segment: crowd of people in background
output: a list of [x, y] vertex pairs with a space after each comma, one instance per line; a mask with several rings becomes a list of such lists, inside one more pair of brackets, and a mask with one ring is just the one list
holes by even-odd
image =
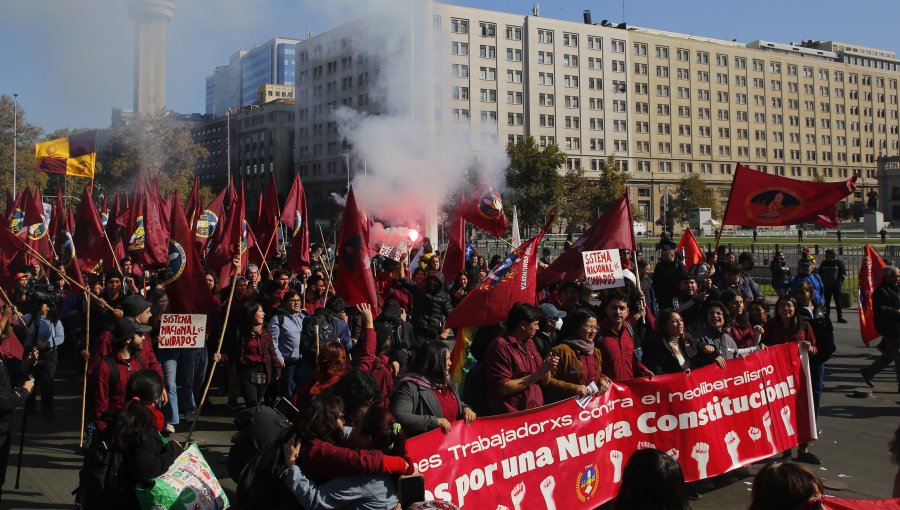
[[[502, 260], [473, 254], [452, 281], [443, 280], [441, 254], [428, 250], [413, 263], [376, 258], [377, 303], [349, 306], [330, 284], [331, 253], [325, 245], [311, 247], [311, 266], [294, 275], [273, 258], [262, 268], [252, 265], [217, 295], [217, 312], [209, 317], [205, 347], [159, 348], [160, 320], [170, 303], [162, 275], [143, 276], [126, 257], [116, 269], [94, 276], [88, 285], [103, 301], [86, 301], [82, 292], [69, 290], [63, 279], [35, 264], [22, 269], [0, 317], [2, 339], [16, 338], [40, 360], [33, 372], [36, 382], [13, 388], [24, 380], [23, 367], [3, 352], [0, 390], [26, 402], [27, 411], [54, 420], [54, 373], [61, 357], [88, 361], [88, 443], [109, 445], [123, 454], [120, 483], [132, 487], [164, 473], [181, 448], [170, 436], [187, 430], [201, 411], [203, 387], [212, 364], [224, 365], [211, 385], [224, 396], [236, 427], [229, 467], [241, 494], [259, 503], [263, 497], [282, 508], [308, 508], [323, 500], [359, 508], [394, 508], [400, 501], [395, 480], [415, 468], [404, 447], [406, 439], [438, 428], [446, 434], [457, 419], [469, 424], [481, 417], [528, 410], [571, 397], [606, 391], [612, 382], [694, 370], [709, 365], [725, 366], [729, 361], [775, 345], [793, 343], [809, 352], [816, 413], [824, 387], [824, 367], [835, 350], [831, 306], [838, 322], [845, 322], [839, 294], [848, 273], [832, 249], [817, 268], [812, 254], [803, 253], [796, 268], [790, 268], [779, 251], [769, 265], [776, 301], [772, 307], [752, 275], [756, 261], [752, 252], [708, 251], [705, 262], [686, 268], [669, 236], [662, 236], [655, 265], [638, 255], [635, 274], [619, 289], [594, 291], [582, 281], [563, 281], [539, 291], [539, 304], [516, 303], [503, 323], [479, 327], [470, 343], [462, 381], [451, 378], [449, 314]], [[684, 489], [678, 462], [656, 450], [639, 450], [626, 465], [616, 509], [647, 508], [645, 498], [666, 498], [687, 508], [686, 497], [700, 497], [694, 487]], [[876, 294], [876, 324], [888, 344], [882, 357], [862, 373], [866, 382], [892, 362], [897, 363], [900, 332], [900, 292], [897, 287], [898, 269], [890, 266]], [[807, 484], [803, 498], [819, 498], [824, 491], [786, 451], [778, 463], [765, 467], [753, 485], [753, 508], [771, 508], [772, 486]], [[808, 444], [800, 444], [795, 460], [809, 464], [821, 463]], [[128, 487], [116, 496], [118, 508], [138, 508]], [[546, 268], [554, 258], [546, 248], [537, 267]], [[625, 269], [631, 269], [632, 253], [621, 253]], [[216, 293], [216, 276], [207, 272], [207, 284]], [[5, 442], [0, 452], [9, 455], [8, 422]], [[227, 322], [225, 318], [228, 296], [234, 293]], [[667, 492], [647, 491], [651, 482]]]

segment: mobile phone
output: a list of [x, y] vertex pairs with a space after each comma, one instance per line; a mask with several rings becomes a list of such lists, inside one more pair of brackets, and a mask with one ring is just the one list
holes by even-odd
[[414, 503], [424, 501], [425, 495], [424, 476], [418, 473], [401, 476], [399, 480], [399, 495], [402, 508], [407, 508]]
[[287, 399], [281, 396], [276, 402], [273, 408], [286, 419], [290, 422], [293, 423], [300, 411]]

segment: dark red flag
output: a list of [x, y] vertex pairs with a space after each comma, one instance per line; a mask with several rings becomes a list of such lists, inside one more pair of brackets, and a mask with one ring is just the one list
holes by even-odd
[[877, 286], [881, 284], [883, 268], [887, 265], [874, 248], [866, 243], [864, 255], [861, 262], [858, 281], [859, 321], [861, 340], [867, 345], [881, 336], [875, 328], [874, 319], [874, 312], [872, 304], [872, 295]]
[[184, 213], [192, 232], [193, 232], [197, 216], [202, 209], [201, 201], [199, 193], [199, 177], [195, 175], [195, 177], [190, 194], [187, 199], [185, 204]]
[[635, 251], [633, 231], [633, 225], [627, 191], [622, 198], [613, 203], [595, 223], [577, 239], [569, 249], [565, 251], [545, 269], [538, 274], [537, 281], [538, 288], [543, 288], [553, 283], [564, 280], [576, 280], [584, 277], [584, 266], [582, 252], [615, 248]]
[[290, 229], [291, 242], [287, 260], [288, 269], [295, 274], [303, 268], [310, 266], [309, 250], [310, 240], [305, 192], [299, 174], [295, 178], [285, 203], [280, 219], [283, 224]]
[[723, 219], [724, 225], [755, 226], [782, 226], [814, 222], [830, 228], [837, 227], [836, 203], [856, 190], [856, 176], [841, 182], [821, 183], [798, 180], [760, 172], [741, 165], [737, 165], [726, 210]]
[[193, 241], [192, 233], [179, 202], [174, 199], [169, 231], [171, 232], [168, 249], [168, 262], [165, 280], [166, 287], [170, 302], [170, 310], [174, 313], [208, 314], [212, 312], [213, 295], [206, 284], [205, 275], [198, 256], [192, 247]]
[[374, 278], [371, 271], [369, 254], [366, 239], [367, 221], [359, 211], [352, 186], [349, 190], [344, 211], [338, 246], [338, 260], [340, 264], [335, 285], [335, 290], [338, 295], [345, 299], [348, 305], [367, 303], [373, 306], [377, 306]]
[[259, 249], [250, 251], [250, 260], [261, 266], [265, 260], [277, 255], [279, 249], [277, 233], [280, 209], [274, 176], [274, 174], [270, 174], [270, 178], [265, 193], [261, 198], [258, 207], [258, 217], [254, 231], [257, 240]]
[[25, 263], [25, 256], [29, 251], [24, 241], [4, 226], [0, 226], [0, 285], [5, 289], [14, 289], [16, 284], [15, 271]]
[[496, 237], [502, 237], [508, 229], [508, 220], [503, 210], [503, 204], [501, 196], [493, 190], [489, 189], [474, 192], [467, 201], [463, 201], [456, 209], [455, 213], [467, 221]]
[[458, 273], [462, 272], [465, 268], [465, 222], [461, 217], [454, 215], [451, 220], [447, 230], [448, 243], [442, 266], [442, 272], [446, 283], [454, 281]]
[[536, 304], [538, 248], [554, 218], [552, 216], [540, 233], [515, 249], [481, 282], [458, 303], [447, 319], [445, 327], [456, 328], [498, 323], [505, 320], [512, 305], [517, 302]]
[[40, 210], [40, 215], [32, 222], [28, 222], [29, 214], [29, 204], [26, 204], [25, 217], [28, 226], [26, 238], [28, 245], [36, 252], [49, 261], [54, 260], [54, 249], [51, 238], [49, 234], [49, 219], [46, 214], [43, 205], [43, 200], [39, 189], [36, 189], [32, 196], [32, 200], [30, 206]]
[[[51, 239], [57, 240], [60, 232], [66, 228], [67, 217], [66, 210], [63, 200], [61, 191], [58, 187], [57, 193], [54, 199], [52, 206], [49, 227], [49, 234]], [[60, 255], [58, 251], [56, 255]]]
[[[73, 245], [80, 267], [89, 272], [95, 268], [102, 258], [105, 261], [114, 258], [115, 254], [111, 253], [109, 245], [104, 237], [104, 232], [99, 214], [91, 197], [88, 187], [83, 189], [75, 220], [76, 227], [73, 236]], [[115, 261], [111, 261], [106, 267], [115, 267]]]
[[145, 188], [145, 193], [143, 198], [144, 222], [144, 245], [139, 262], [147, 268], [159, 269], [167, 266], [168, 250], [168, 240], [169, 234], [165, 216], [165, 205], [159, 194], [158, 186], [149, 184]]
[[71, 212], [63, 210], [58, 232], [55, 238], [57, 259], [63, 270], [67, 275], [81, 285], [85, 284], [82, 271], [78, 264], [73, 235], [74, 218], [72, 217]]
[[254, 246], [249, 226], [245, 218], [244, 191], [242, 182], [240, 192], [223, 226], [216, 231], [206, 265], [218, 273], [218, 283], [220, 288], [227, 287], [230, 283], [233, 268], [232, 261], [239, 256], [241, 261], [240, 273], [245, 272], [248, 262], [248, 250]]
[[205, 208], [200, 211], [195, 221], [194, 232], [194, 247], [201, 259], [205, 257], [209, 242], [215, 235], [220, 222], [224, 225], [224, 202], [228, 190], [226, 186]]
[[692, 232], [692, 231], [688, 225], [683, 233], [683, 234], [677, 248], [677, 252], [683, 254], [685, 269], [690, 269], [695, 265], [701, 262], [705, 261], [705, 254]]

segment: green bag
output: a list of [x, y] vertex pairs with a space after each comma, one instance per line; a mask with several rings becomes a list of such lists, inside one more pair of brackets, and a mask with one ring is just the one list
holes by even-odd
[[223, 510], [229, 508], [230, 503], [225, 493], [196, 444], [190, 444], [179, 456], [165, 474], [155, 478], [148, 487], [136, 487], [136, 494], [142, 510]]

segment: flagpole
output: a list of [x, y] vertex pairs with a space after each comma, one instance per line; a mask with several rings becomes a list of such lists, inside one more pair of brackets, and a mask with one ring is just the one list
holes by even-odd
[[112, 260], [113, 260], [115, 265], [117, 269], [121, 272], [121, 267], [114, 249], [111, 244], [111, 242], [108, 237], [104, 229], [103, 236], [110, 250]]
[[[630, 193], [627, 187], [625, 193], [627, 211], [629, 222], [628, 227], [632, 241], [632, 255], [634, 267], [635, 282], [638, 293], [641, 292], [640, 280], [638, 266], [637, 252], [638, 246], [636, 242], [636, 238], [634, 232], [634, 223], [631, 210]], [[641, 316], [642, 323], [646, 324], [646, 297], [642, 297], [641, 303], [642, 305]]]
[[[234, 275], [232, 279], [229, 297], [223, 322], [212, 366], [203, 391], [200, 401], [195, 410], [194, 419], [192, 423], [185, 443], [189, 443], [200, 415], [201, 410], [206, 398], [218, 363], [215, 359], [221, 352], [226, 329], [233, 302], [234, 292], [239, 274], [240, 262], [235, 267]], [[236, 252], [240, 253], [239, 245]]]
[[[333, 283], [332, 278], [333, 271], [334, 261], [337, 255], [336, 254], [332, 261], [330, 270], [327, 264], [323, 263], [323, 268], [325, 269], [326, 275], [328, 279], [328, 285], [326, 288], [325, 294], [323, 298], [323, 306], [327, 304], [328, 294], [329, 289], [332, 288]], [[321, 225], [319, 224], [320, 235], [323, 241], [323, 253], [327, 253], [327, 245]], [[363, 249], [368, 249], [368, 247], [363, 247]]]
[[734, 182], [736, 178], [739, 169], [739, 165], [735, 165], [735, 169], [734, 176], [732, 180], [732, 185], [729, 191], [729, 197], [726, 203], [726, 207], [715, 239], [715, 246], [713, 252], [715, 254], [717, 253], [725, 223], [725, 215], [728, 211], [733, 194], [734, 190]]
[[[98, 296], [90, 292], [90, 290], [69, 276], [64, 272], [59, 270], [51, 264], [35, 250], [25, 243], [26, 248], [36, 257], [39, 262], [47, 267], [61, 276], [71, 284], [88, 294], [92, 298], [98, 302], [102, 307], [110, 311], [114, 311], [115, 309]], [[75, 259], [75, 263], [77, 263], [77, 259]]]
[[[89, 359], [84, 360], [84, 375], [82, 401], [81, 414], [81, 420], [79, 440], [79, 449], [83, 446], [85, 424], [86, 402], [86, 395], [88, 376]], [[86, 305], [87, 305], [86, 316], [86, 326], [85, 349], [88, 353], [90, 346], [90, 303], [87, 295], [85, 295]]]

